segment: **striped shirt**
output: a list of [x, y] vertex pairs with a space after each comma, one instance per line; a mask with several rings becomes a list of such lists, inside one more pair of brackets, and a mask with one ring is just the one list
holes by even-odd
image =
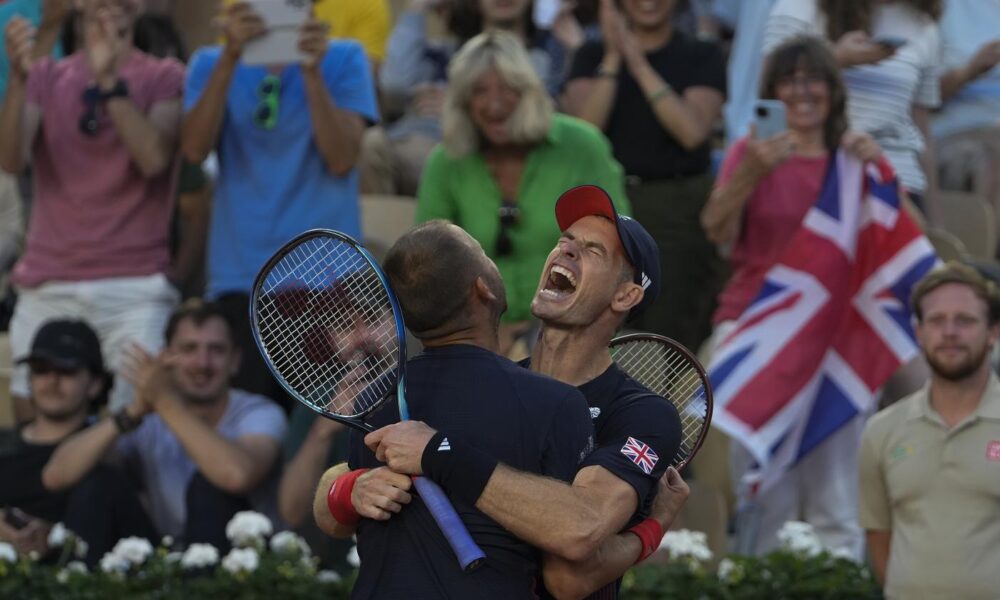
[[[913, 107], [936, 108], [940, 103], [941, 40], [937, 24], [929, 17], [902, 3], [878, 4], [874, 7], [871, 29], [872, 37], [885, 36], [902, 37], [908, 41], [893, 56], [876, 64], [861, 65], [842, 70], [848, 92], [848, 120], [851, 128], [867, 132], [875, 138], [896, 170], [905, 188], [913, 193], [924, 193], [928, 183], [918, 159], [924, 148], [924, 139], [912, 116]], [[788, 38], [804, 34], [826, 37], [826, 19], [819, 9], [816, 0], [777, 0], [768, 20], [764, 40], [765, 55]]]

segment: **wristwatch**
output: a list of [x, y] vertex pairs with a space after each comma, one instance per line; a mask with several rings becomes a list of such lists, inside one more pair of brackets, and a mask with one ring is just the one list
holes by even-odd
[[129, 94], [127, 85], [124, 79], [119, 78], [110, 90], [101, 92], [100, 97], [101, 101], [106, 101], [112, 98], [119, 97], [128, 97]]
[[139, 427], [143, 420], [142, 416], [137, 418], [128, 413], [127, 408], [123, 408], [112, 414], [113, 420], [120, 433], [127, 433], [132, 431]]

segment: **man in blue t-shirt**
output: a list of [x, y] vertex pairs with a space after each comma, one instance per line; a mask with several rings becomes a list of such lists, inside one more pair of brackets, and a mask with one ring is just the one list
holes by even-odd
[[[597, 591], [594, 598], [616, 598], [620, 576], [632, 565], [652, 553], [689, 494], [686, 484], [669, 464], [681, 444], [681, 423], [675, 407], [624, 374], [611, 360], [607, 347], [617, 331], [656, 299], [660, 284], [659, 254], [654, 240], [636, 220], [618, 216], [606, 191], [589, 185], [573, 188], [562, 195], [556, 205], [556, 219], [563, 233], [544, 268], [531, 311], [544, 325], [530, 361], [530, 369], [576, 386], [588, 400], [595, 431], [595, 449], [582, 463], [570, 486], [527, 473], [475, 443], [466, 444], [449, 429], [412, 422], [390, 426], [370, 435], [367, 441], [395, 472], [439, 478], [438, 453], [427, 451], [446, 435], [459, 462], [456, 472], [489, 480], [485, 487], [474, 488], [478, 495], [462, 498], [521, 538], [544, 551], [544, 585], [558, 596], [582, 597]], [[439, 481], [450, 494], [455, 481]], [[658, 508], [652, 509], [660, 478]], [[359, 512], [373, 514], [365, 506]]]
[[242, 388], [273, 397], [283, 397], [261, 360], [251, 337], [247, 316], [247, 294], [259, 269], [280, 246], [303, 231], [313, 228], [335, 229], [360, 238], [360, 210], [356, 165], [364, 129], [378, 120], [375, 92], [363, 47], [354, 41], [328, 41], [325, 24], [310, 18], [301, 29], [298, 47], [305, 57], [300, 64], [261, 66], [244, 64], [241, 57], [247, 43], [265, 33], [266, 24], [246, 1], [226, 5], [221, 17], [225, 44], [201, 49], [191, 58], [185, 90], [181, 150], [185, 159], [199, 165], [214, 149], [218, 157], [219, 170], [215, 188], [208, 247], [206, 295], [219, 301], [236, 325], [245, 359], [235, 382]]
[[[399, 298], [407, 326], [424, 343], [425, 351], [407, 363], [407, 400], [412, 417], [455, 433], [455, 439], [475, 437], [477, 446], [511, 467], [556, 480], [569, 481], [592, 446], [592, 429], [585, 400], [576, 389], [520, 367], [497, 354], [499, 319], [507, 304], [500, 274], [475, 240], [455, 225], [431, 220], [402, 237], [386, 255], [385, 270]], [[347, 536], [356, 531], [361, 566], [353, 598], [534, 598], [540, 556], [537, 551], [463, 499], [475, 496], [489, 477], [488, 469], [458, 475], [442, 455], [440, 480], [450, 482], [449, 497], [475, 541], [487, 554], [484, 566], [465, 574], [422, 501], [409, 495], [410, 478], [388, 471], [357, 433], [352, 437], [350, 468], [372, 468], [364, 473], [336, 466], [325, 474], [317, 492], [316, 517], [321, 528], [334, 535]], [[391, 494], [379, 506], [399, 513], [391, 518], [360, 519], [350, 499], [355, 486], [370, 489], [369, 482], [384, 483]], [[376, 427], [399, 421], [398, 406], [392, 401], [367, 420]]]

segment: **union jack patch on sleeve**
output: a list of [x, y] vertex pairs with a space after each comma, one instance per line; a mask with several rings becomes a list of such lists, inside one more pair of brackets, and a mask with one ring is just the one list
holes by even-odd
[[657, 455], [650, 446], [632, 437], [628, 437], [626, 444], [621, 448], [620, 452], [634, 462], [647, 476], [651, 473], [659, 459]]

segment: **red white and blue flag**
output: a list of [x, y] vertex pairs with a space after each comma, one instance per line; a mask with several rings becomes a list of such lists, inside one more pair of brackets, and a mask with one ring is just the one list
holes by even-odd
[[745, 482], [754, 491], [766, 489], [811, 450], [858, 415], [871, 412], [879, 389], [896, 369], [917, 354], [908, 301], [912, 287], [939, 262], [931, 245], [900, 204], [897, 182], [889, 163], [865, 164], [840, 151], [828, 172], [820, 197], [807, 214], [779, 260], [767, 274], [761, 290], [714, 353], [710, 369], [715, 401], [713, 423], [746, 446], [758, 465]]
[[650, 446], [632, 437], [628, 437], [627, 441], [621, 450], [621, 453], [630, 459], [648, 475], [652, 472], [659, 459], [658, 455], [654, 451]]

